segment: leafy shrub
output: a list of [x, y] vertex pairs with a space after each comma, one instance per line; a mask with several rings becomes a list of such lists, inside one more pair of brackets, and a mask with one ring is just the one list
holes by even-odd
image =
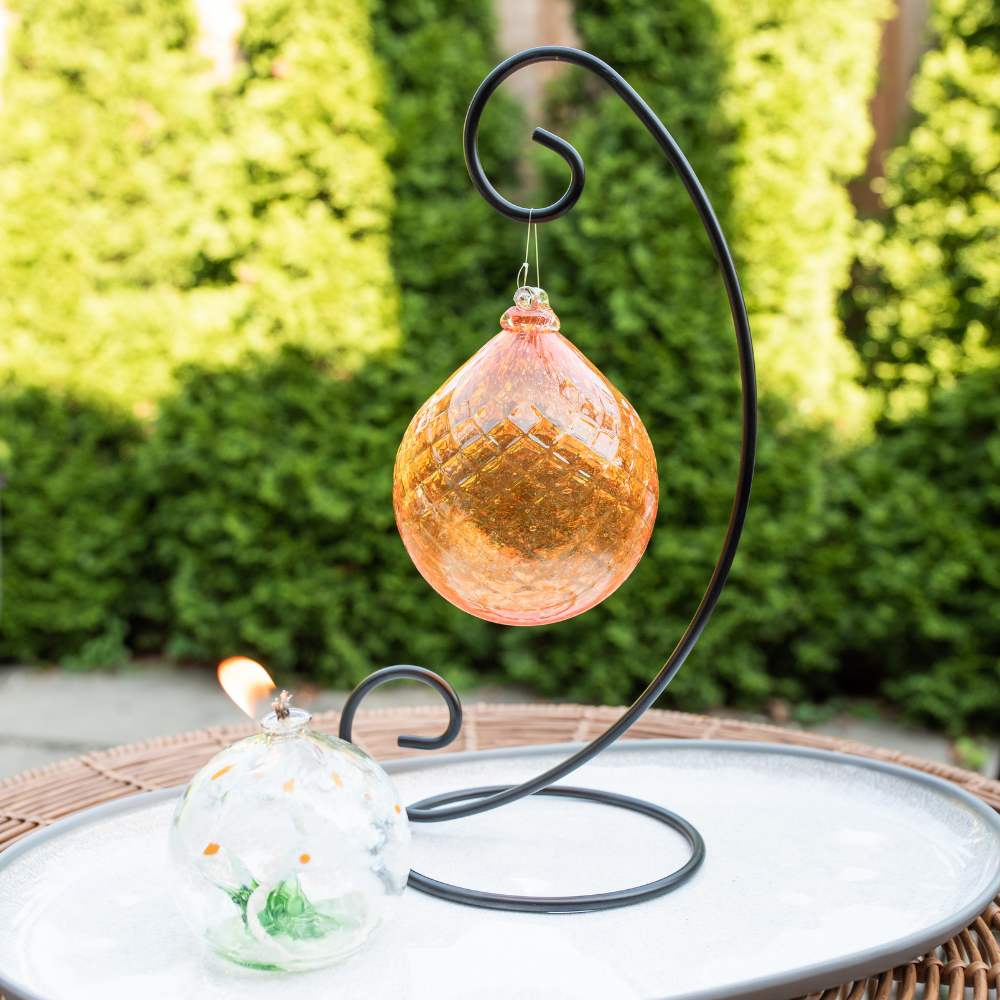
[[[6, 521], [8, 583], [3, 655], [23, 659], [96, 658], [106, 635], [123, 635], [133, 647], [209, 657], [239, 649], [259, 652], [283, 670], [313, 671], [326, 682], [348, 683], [389, 659], [421, 657], [457, 674], [480, 661], [485, 625], [457, 613], [422, 582], [402, 550], [392, 519], [390, 478], [395, 448], [416, 408], [486, 337], [506, 303], [496, 293], [517, 257], [515, 228], [500, 220], [470, 188], [455, 124], [492, 62], [490, 4], [398, 1], [377, 8], [371, 28], [391, 97], [392, 124], [381, 141], [393, 169], [392, 247], [404, 344], [360, 369], [353, 380], [338, 353], [258, 355], [234, 366], [185, 368], [183, 388], [143, 411], [152, 443], [135, 442], [137, 472], [108, 450], [106, 479], [79, 477], [76, 509], [57, 503], [34, 465], [26, 471], [0, 454], [0, 471], [11, 477], [7, 506], [36, 510], [31, 538], [23, 519]], [[351, 274], [381, 275], [363, 249], [381, 225], [349, 183], [327, 191], [331, 160], [322, 143], [345, 141], [340, 125], [331, 141], [308, 114], [329, 95], [308, 92], [318, 72], [313, 41], [343, 30], [339, 14], [260, 0], [251, 7], [243, 40], [250, 66], [217, 101], [227, 129], [202, 159], [226, 181], [232, 209], [211, 224], [214, 258], [190, 270], [230, 289], [238, 265], [258, 266], [231, 251], [235, 237], [248, 238], [246, 213], [267, 218], [267, 209], [317, 205], [347, 197], [360, 229], [348, 270], [332, 268], [322, 232], [297, 231], [287, 218], [285, 232], [330, 280], [349, 290]], [[31, 544], [44, 547], [49, 531], [73, 536], [95, 505], [106, 504], [114, 553], [117, 532], [133, 541], [130, 560], [115, 562], [115, 586], [89, 586], [85, 574], [68, 585], [57, 563], [24, 562]], [[13, 437], [45, 434], [49, 449], [72, 468], [93, 461], [93, 441], [74, 431], [71, 402], [40, 389], [28, 393], [49, 416], [44, 428], [24, 407], [10, 413]], [[512, 163], [511, 128], [520, 121], [510, 100], [492, 106], [483, 143], [484, 160], [491, 171]], [[40, 614], [23, 582], [30, 572], [47, 597], [49, 619], [81, 620], [64, 642], [17, 625], [27, 613]], [[244, 189], [233, 184], [232, 158], [257, 148], [249, 144], [255, 123], [273, 161], [246, 165]], [[259, 484], [276, 476], [288, 487], [286, 514]], [[272, 254], [281, 234], [257, 228], [248, 237], [268, 240], [259, 253]], [[354, 69], [356, 94], [372, 94], [363, 59]], [[136, 429], [136, 421], [98, 406], [110, 426]], [[327, 501], [301, 477], [308, 469], [326, 481]], [[97, 365], [77, 373], [98, 384], [103, 376]], [[353, 313], [377, 333], [380, 327], [363, 308]], [[71, 35], [77, 22], [58, 10], [61, 28]], [[242, 523], [239, 545], [227, 545], [228, 531]], [[353, 181], [378, 182], [377, 165]], [[104, 479], [121, 485], [113, 503]], [[83, 32], [81, 37], [93, 48], [106, 43]], [[277, 77], [270, 72], [278, 58], [288, 59]], [[308, 297], [308, 288], [292, 283], [287, 290]], [[280, 308], [282, 289], [265, 288]], [[397, 624], [386, 634], [387, 604]], [[306, 449], [300, 456], [288, 450], [292, 439]], [[283, 588], [279, 574], [298, 566]]]
[[[307, 34], [334, 45], [331, 9], [289, 0], [253, 0], [243, 41], [249, 63], [228, 89], [186, 105], [196, 137], [210, 119], [220, 130], [201, 163], [203, 192], [223, 192], [234, 208], [214, 217], [212, 251], [196, 265], [170, 242], [179, 288], [239, 296], [241, 329], [263, 350], [238, 359], [217, 354], [182, 368], [143, 425], [106, 402], [9, 384], [0, 395], [0, 471], [12, 480], [5, 494], [6, 595], [0, 656], [89, 666], [115, 661], [129, 648], [207, 659], [237, 652], [257, 654], [278, 670], [344, 686], [387, 662], [420, 662], [462, 683], [485, 675], [529, 684], [544, 694], [625, 702], [647, 682], [681, 634], [707, 582], [724, 534], [735, 479], [739, 434], [738, 371], [727, 306], [708, 243], [683, 189], [631, 115], [570, 74], [557, 85], [552, 113], [588, 162], [588, 188], [576, 211], [541, 234], [545, 282], [567, 334], [635, 404], [650, 430], [660, 462], [661, 509], [650, 547], [629, 582], [594, 611], [555, 626], [507, 630], [461, 613], [437, 596], [413, 569], [394, 528], [391, 501], [392, 459], [409, 419], [425, 398], [496, 330], [520, 258], [523, 229], [498, 218], [469, 186], [456, 125], [493, 60], [488, 0], [380, 0], [371, 10], [371, 29], [348, 17], [349, 38], [379, 61], [382, 82], [363, 58], [349, 133], [369, 173], [334, 181], [322, 127], [330, 96], [309, 90], [319, 70]], [[849, 446], [825, 424], [803, 420], [801, 387], [783, 386], [777, 366], [761, 404], [762, 427], [754, 494], [743, 545], [713, 620], [664, 701], [689, 709], [722, 702], [756, 707], [774, 694], [805, 704], [852, 696], [893, 700], [913, 719], [960, 731], [1000, 727], [997, 528], [1000, 449], [997, 368], [930, 382], [927, 410], [883, 421], [873, 441]], [[620, 68], [660, 113], [693, 162], [738, 250], [754, 313], [788, 329], [817, 329], [823, 358], [837, 334], [831, 299], [843, 276], [843, 199], [820, 219], [780, 204], [778, 179], [829, 193], [844, 179], [828, 150], [850, 163], [861, 142], [854, 127], [872, 52], [849, 65], [843, 26], [861, 16], [868, 47], [876, 12], [820, 0], [773, 9], [720, 0], [652, 6], [633, 0], [579, 0], [576, 16], [587, 47]], [[344, 221], [366, 246], [342, 287], [400, 327], [351, 356], [357, 337], [337, 327], [335, 346], [307, 333], [332, 329], [327, 310], [340, 292], [293, 252], [315, 244], [327, 260]], [[891, 183], [909, 191], [886, 230], [885, 247], [901, 260], [929, 237], [911, 227], [945, 210], [926, 150], [969, 144], [943, 125], [932, 143], [916, 131]], [[966, 329], [991, 323], [988, 199], [974, 192], [972, 155], [957, 200], [978, 213], [970, 257], [953, 234], [944, 281]], [[512, 103], [494, 99], [480, 135], [485, 165], [497, 182], [513, 183], [521, 120]], [[883, 257], [867, 286], [873, 328], [906, 338], [891, 312], [908, 288]], [[993, 45], [986, 7], [941, 0], [938, 21], [970, 51]], [[968, 85], [940, 120], [988, 121]], [[181, 15], [176, 34], [160, 39], [179, 67], [190, 59], [190, 27]], [[40, 241], [37, 259], [5, 248], [8, 278], [33, 260], [43, 283], [48, 252]], [[164, 136], [127, 161], [138, 177], [172, 140]], [[542, 197], [562, 189], [562, 167], [541, 158]], [[770, 129], [795, 139], [788, 159], [760, 146]], [[25, 176], [26, 148], [15, 145], [0, 184]], [[326, 230], [309, 228], [337, 191], [348, 192]], [[12, 92], [15, 105], [41, 80], [22, 65]], [[263, 122], [274, 157], [265, 162], [253, 140], [253, 122]], [[271, 322], [305, 301], [294, 335]], [[806, 107], [799, 92], [812, 73], [827, 87]], [[815, 390], [819, 416], [841, 390], [827, 382]], [[138, 260], [110, 260], [110, 288]], [[839, 120], [816, 111], [840, 102], [850, 111]], [[760, 95], [769, 87], [785, 97], [771, 106]], [[395, 287], [377, 262], [387, 252]], [[829, 254], [808, 250], [829, 236]], [[11, 221], [10, 185], [0, 202]], [[816, 48], [823, 31], [838, 44]], [[370, 285], [351, 284], [367, 268]]]
[[130, 617], [141, 615], [151, 590], [137, 578], [146, 541], [142, 520], [142, 497], [134, 472], [135, 454], [142, 448], [143, 434], [136, 422], [108, 406], [54, 396], [43, 390], [7, 386], [0, 390], [0, 470], [10, 483], [2, 493], [4, 562], [1, 655], [4, 659], [67, 659], [80, 666], [110, 665], [128, 656], [124, 643]]
[[434, 664], [453, 675], [487, 655], [487, 626], [434, 597], [414, 570], [396, 533], [391, 498], [392, 464], [396, 445], [406, 425], [386, 369], [367, 365], [351, 379], [336, 379], [326, 363], [287, 348], [277, 359], [219, 373], [190, 370], [179, 395], [165, 404], [156, 434], [139, 459], [154, 511], [148, 526], [155, 540], [154, 563], [166, 571], [171, 637], [166, 648], [173, 654], [208, 659], [239, 651], [256, 653], [282, 672], [298, 671], [328, 684], [353, 684], [377, 667], [407, 659]]
[[[502, 660], [509, 675], [554, 694], [612, 702], [628, 700], [648, 681], [679, 639], [706, 587], [724, 536], [733, 498], [740, 434], [735, 340], [714, 257], [689, 198], [652, 140], [614, 96], [594, 98], [590, 85], [571, 79], [561, 85], [556, 111], [588, 165], [588, 186], [575, 212], [542, 232], [547, 286], [566, 333], [631, 400], [648, 426], [657, 452], [661, 487], [660, 509], [650, 546], [627, 584], [588, 615], [549, 627], [506, 631], [502, 636]], [[832, 335], [838, 268], [848, 270], [841, 250], [822, 260], [825, 276], [809, 275], [801, 251], [823, 237], [837, 242], [843, 207], [838, 200], [821, 227], [815, 220], [766, 235], [767, 220], [783, 218], [787, 208], [772, 185], [748, 194], [755, 169], [742, 160], [775, 152], [759, 149], [765, 111], [776, 134], [792, 133], [817, 120], [793, 92], [806, 54], [818, 49], [814, 28], [794, 4], [769, 20], [734, 4], [724, 7], [694, 1], [655, 7], [632, 0], [584, 0], [575, 6], [585, 47], [621, 70], [662, 118], [697, 171], [727, 231], [733, 232], [734, 218], [759, 213], [756, 230], [739, 229], [742, 248], [750, 257], [742, 271], [758, 311], [774, 308], [791, 322], [787, 301], [800, 281], [814, 281], [809, 306], [810, 346], [825, 360], [824, 338]], [[689, 709], [722, 702], [756, 706], [774, 693], [797, 699], [816, 689], [839, 665], [826, 634], [837, 624], [827, 602], [814, 596], [830, 587], [811, 576], [815, 550], [836, 533], [838, 512], [830, 506], [829, 469], [837, 454], [826, 427], [804, 427], [794, 392], [790, 404], [771, 393], [763, 399], [760, 458], [743, 546], [719, 606], [692, 657], [665, 694], [665, 702]], [[820, 113], [818, 131], [795, 137], [794, 156], [781, 163], [784, 184], [826, 190], [838, 180], [818, 148], [831, 125]], [[828, 87], [817, 104], [837, 99], [863, 113], [862, 65]], [[833, 45], [817, 56], [825, 67], [842, 66], [848, 50]], [[764, 243], [788, 264], [779, 281], [768, 271]], [[848, 23], [832, 4], [813, 4], [827, 25]], [[764, 103], [757, 90], [766, 86], [784, 92], [785, 102]], [[726, 44], [730, 32], [747, 39], [736, 55]], [[554, 169], [547, 194], [555, 194], [562, 177]], [[850, 148], [853, 141], [834, 134], [834, 148]], [[876, 44], [866, 21], [862, 47]], [[744, 77], [743, 89], [731, 90], [733, 74]], [[759, 79], [755, 88], [745, 83], [750, 72]]]
[[[455, 125], [492, 62], [488, 5], [399, 0], [374, 9], [374, 46], [386, 69], [387, 163], [393, 171], [392, 262], [399, 288], [401, 343], [349, 373], [334, 360], [292, 350], [217, 370], [188, 367], [178, 394], [162, 399], [155, 432], [136, 462], [143, 528], [149, 536], [137, 574], [153, 588], [142, 615], [129, 618], [132, 642], [162, 642], [175, 654], [208, 657], [236, 651], [256, 652], [281, 669], [312, 673], [328, 683], [347, 683], [389, 660], [414, 659], [460, 677], [463, 670], [492, 671], [547, 691], [616, 702], [633, 696], [679, 636], [710, 574], [728, 517], [739, 435], [735, 359], [726, 305], [709, 247], [686, 195], [624, 108], [591, 105], [586, 92], [571, 92], [563, 105], [590, 172], [590, 186], [578, 210], [542, 236], [549, 286], [571, 336], [634, 401], [650, 425], [661, 462], [661, 516], [650, 550], [620, 594], [586, 616], [548, 629], [506, 630], [460, 615], [423, 583], [406, 557], [391, 520], [391, 461], [408, 419], [427, 395], [494, 332], [520, 253], [520, 230], [493, 214], [468, 183]], [[746, 544], [769, 558], [766, 572], [735, 567], [734, 580], [698, 655], [671, 691], [673, 702], [690, 706], [725, 700], [755, 703], [776, 689], [794, 693], [802, 663], [830, 664], [808, 639], [811, 620], [801, 606], [794, 563], [811, 539], [797, 504], [823, 505], [823, 438], [820, 432], [785, 430], [782, 450], [765, 437], [758, 497]], [[729, 70], [715, 10], [700, 1], [660, 10], [580, 4], [580, 22], [589, 46], [633, 77], [691, 156], [724, 219], [731, 219], [730, 165], [735, 138], [718, 110]], [[271, 49], [257, 35], [280, 39], [285, 7], [275, 7], [272, 20], [252, 18], [244, 38], [251, 58], [245, 77], [220, 101], [235, 123], [241, 96], [266, 83]], [[518, 117], [511, 105], [495, 99], [481, 133], [484, 162], [493, 175], [511, 180]], [[789, 661], [783, 688], [774, 678], [774, 659]], [[795, 417], [774, 401], [774, 428]]]
[[836, 307], [837, 295], [850, 284], [855, 218], [845, 186], [862, 171], [873, 133], [866, 104], [875, 87], [882, 19], [892, 16], [892, 4], [883, 0], [714, 0], [727, 65], [726, 86], [720, 102], [734, 137], [730, 153], [733, 200], [730, 234], [740, 269], [755, 337], [761, 386], [789, 402], [812, 423], [828, 422], [852, 438], [869, 430], [870, 404], [857, 384], [858, 358], [843, 334]]
[[957, 734], [968, 728], [997, 732], [1000, 721], [1000, 370], [987, 369], [964, 376], [952, 388], [933, 391], [926, 409], [904, 421], [887, 423], [877, 440], [848, 460], [839, 493], [851, 533], [844, 541], [849, 556], [839, 570], [843, 609], [837, 646], [843, 665], [841, 684], [885, 696], [903, 707], [911, 720], [946, 728]]
[[227, 88], [213, 90], [204, 78], [192, 5], [184, 0], [15, 0], [0, 119], [0, 372], [30, 384], [53, 386], [149, 409], [172, 385], [172, 371], [180, 362], [233, 363], [249, 348], [265, 353], [286, 342], [343, 355], [340, 363], [354, 365], [365, 352], [395, 339], [397, 305], [388, 257], [387, 230], [391, 201], [380, 78], [371, 48], [371, 29], [364, 0], [251, 0], [241, 44], [247, 58]]
[[868, 222], [861, 233], [858, 279], [853, 292], [854, 336], [865, 362], [866, 380], [882, 397], [888, 414], [897, 418], [924, 405], [929, 390], [939, 384], [949, 387], [960, 373], [1000, 363], [1000, 90], [1000, 6], [976, 0], [938, 0], [931, 11], [931, 24], [939, 43], [924, 56], [910, 93], [917, 120], [907, 138], [887, 158], [882, 199], [889, 208], [888, 218]]
[[[188, 368], [179, 395], [164, 402], [157, 430], [143, 458], [157, 554], [147, 573], [167, 579], [164, 618], [170, 622], [169, 651], [206, 658], [240, 650], [258, 653], [279, 669], [301, 671], [330, 684], [349, 684], [386, 663], [411, 660], [435, 666], [460, 683], [474, 669], [495, 669], [495, 627], [459, 612], [430, 589], [413, 567], [396, 532], [390, 495], [394, 453], [412, 415], [429, 394], [491, 335], [506, 304], [496, 291], [516, 268], [518, 235], [471, 190], [455, 123], [493, 61], [488, 3], [387, 1], [374, 14], [375, 41], [386, 70], [395, 206], [392, 222], [392, 260], [400, 291], [402, 343], [349, 373], [326, 359], [295, 351], [217, 372]], [[501, 99], [484, 126], [482, 149], [488, 170], [511, 169], [518, 110]]]

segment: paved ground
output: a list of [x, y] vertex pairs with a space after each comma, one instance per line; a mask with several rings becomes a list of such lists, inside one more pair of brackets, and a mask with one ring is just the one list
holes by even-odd
[[[0, 667], [0, 778], [88, 751], [203, 727], [245, 721], [246, 717], [221, 690], [212, 671], [168, 666], [144, 666], [109, 672], [77, 674], [55, 669], [38, 670], [30, 667]], [[954, 763], [951, 742], [943, 735], [903, 729], [890, 723], [844, 717], [809, 728], [815, 731], [900, 750], [943, 762]], [[402, 682], [377, 689], [365, 701], [366, 708], [438, 703], [438, 696], [423, 685]], [[528, 691], [514, 688], [483, 688], [463, 693], [463, 702], [524, 702], [539, 700]], [[294, 703], [315, 712], [341, 707], [348, 694], [344, 690], [302, 691]], [[1000, 766], [1000, 744], [994, 744], [981, 772], [995, 778]]]
[[[232, 702], [217, 683], [214, 671], [170, 666], [146, 666], [110, 672], [70, 673], [59, 668], [0, 667], [0, 779], [36, 767], [93, 750], [204, 727], [244, 722], [248, 719]], [[439, 696], [422, 684], [398, 682], [375, 689], [363, 702], [366, 708], [440, 703]], [[349, 691], [318, 690], [302, 692], [292, 703], [315, 712], [341, 708]], [[521, 702], [537, 700], [531, 693], [514, 688], [481, 688], [463, 694], [464, 702]]]

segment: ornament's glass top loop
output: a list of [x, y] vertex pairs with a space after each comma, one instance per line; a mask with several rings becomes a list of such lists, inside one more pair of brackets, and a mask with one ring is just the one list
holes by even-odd
[[521, 286], [514, 295], [515, 305], [507, 310], [501, 318], [502, 329], [518, 332], [557, 332], [560, 328], [560, 321], [550, 306], [547, 294], [543, 289], [531, 286]]

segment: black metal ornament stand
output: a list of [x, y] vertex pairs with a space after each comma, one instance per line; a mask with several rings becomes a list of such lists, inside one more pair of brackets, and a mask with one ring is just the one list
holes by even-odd
[[[584, 189], [585, 169], [581, 155], [564, 139], [537, 127], [531, 139], [562, 156], [572, 172], [569, 187], [559, 200], [544, 209], [525, 209], [502, 198], [490, 184], [479, 161], [477, 143], [478, 126], [487, 101], [501, 83], [522, 67], [546, 61], [564, 62], [586, 68], [605, 81], [640, 119], [675, 168], [704, 225], [721, 271], [735, 327], [742, 385], [742, 444], [736, 494], [725, 541], [709, 585], [688, 628], [654, 680], [623, 716], [593, 741], [548, 771], [520, 785], [467, 789], [426, 799], [406, 808], [411, 823], [441, 822], [484, 812], [534, 794], [570, 797], [620, 807], [650, 816], [684, 835], [691, 848], [691, 857], [682, 868], [646, 885], [605, 893], [565, 897], [537, 897], [502, 895], [445, 884], [411, 870], [407, 884], [424, 892], [454, 902], [495, 909], [538, 912], [574, 912], [614, 908], [654, 898], [680, 885], [696, 871], [706, 854], [703, 838], [689, 822], [662, 807], [626, 796], [553, 784], [598, 755], [631, 727], [667, 687], [695, 645], [715, 607], [735, 556], [750, 500], [757, 429], [757, 401], [751, 332], [737, 273], [721, 227], [700, 182], [671, 135], [638, 94], [613, 68], [587, 52], [557, 45], [528, 49], [504, 61], [486, 77], [470, 104], [464, 131], [465, 158], [473, 182], [482, 197], [503, 216], [518, 222], [547, 222], [561, 217], [575, 205]], [[443, 679], [423, 667], [392, 666], [373, 673], [354, 690], [343, 708], [339, 736], [350, 742], [354, 715], [362, 699], [373, 688], [392, 679], [408, 678], [424, 682], [441, 693], [449, 707], [449, 726], [439, 738], [399, 736], [398, 746], [434, 750], [450, 744], [461, 730], [462, 716], [459, 697]]]

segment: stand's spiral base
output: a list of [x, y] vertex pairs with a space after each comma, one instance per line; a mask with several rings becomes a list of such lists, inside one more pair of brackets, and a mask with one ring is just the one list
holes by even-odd
[[[705, 857], [705, 844], [698, 830], [683, 818], [664, 808], [642, 800], [609, 792], [566, 786], [548, 786], [534, 794], [576, 798], [632, 810], [655, 819], [682, 834], [692, 849], [691, 857], [684, 866], [660, 879], [640, 886], [610, 892], [575, 896], [547, 897], [505, 895], [465, 888], [437, 881], [411, 869], [407, 885], [428, 894], [455, 903], [493, 909], [541, 913], [582, 912], [615, 908], [656, 898], [676, 888], [692, 876]], [[485, 797], [505, 791], [514, 786], [492, 786], [463, 790], [431, 797], [414, 804], [413, 809], [429, 810], [452, 803]]]
[[[691, 857], [683, 867], [654, 882], [613, 892], [563, 897], [516, 896], [485, 892], [443, 883], [411, 870], [407, 884], [420, 891], [455, 903], [493, 909], [538, 913], [582, 912], [614, 908], [653, 899], [679, 886], [697, 870], [705, 857], [705, 843], [696, 828], [677, 814], [646, 801], [614, 793], [574, 787], [544, 784], [536, 780], [517, 786], [494, 786], [469, 789], [433, 796], [407, 807], [406, 812], [411, 823], [435, 823], [477, 814], [534, 794], [577, 798], [631, 810], [653, 818], [682, 834], [692, 849]], [[399, 736], [396, 743], [402, 747], [421, 749], [439, 749], [450, 744], [461, 731], [462, 711], [459, 698], [444, 679], [427, 669], [412, 665], [395, 665], [375, 672], [360, 683], [348, 698], [342, 710], [338, 733], [341, 739], [351, 743], [354, 716], [364, 696], [375, 687], [393, 680], [408, 679], [426, 684], [441, 693], [449, 709], [449, 726], [439, 737]], [[558, 779], [586, 762], [579, 752], [540, 778]]]

